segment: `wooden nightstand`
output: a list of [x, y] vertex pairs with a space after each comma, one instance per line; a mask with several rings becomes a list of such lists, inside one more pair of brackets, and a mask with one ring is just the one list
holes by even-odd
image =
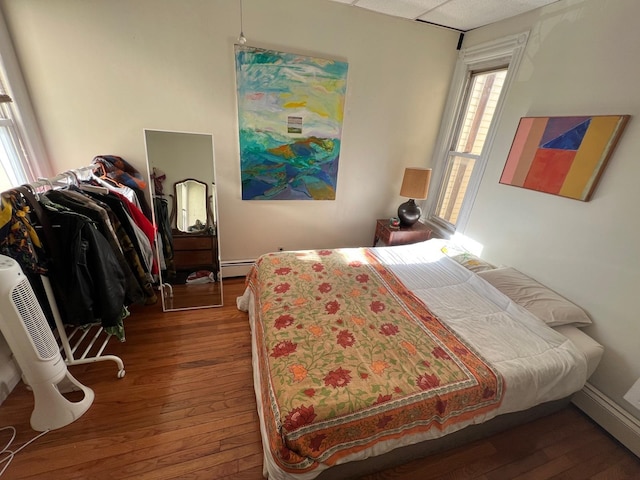
[[385, 246], [405, 245], [428, 240], [432, 237], [432, 229], [419, 221], [410, 227], [391, 228], [389, 224], [389, 219], [378, 219], [377, 221], [373, 245], [374, 247], [380, 242]]

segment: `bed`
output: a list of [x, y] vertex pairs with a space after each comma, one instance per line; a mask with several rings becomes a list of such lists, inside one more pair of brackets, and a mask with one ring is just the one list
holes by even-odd
[[602, 347], [577, 328], [591, 321], [582, 310], [514, 269], [497, 269], [468, 254], [452, 255], [446, 241], [434, 239], [415, 245], [271, 253], [259, 258], [247, 277], [247, 287], [237, 307], [249, 313], [252, 336], [254, 379], [264, 454], [264, 476], [273, 479], [311, 480], [324, 472], [327, 478], [347, 478], [436, 450], [492, 431], [492, 425], [510, 425], [521, 412], [546, 411], [545, 406], [562, 404], [583, 386], [602, 356]]

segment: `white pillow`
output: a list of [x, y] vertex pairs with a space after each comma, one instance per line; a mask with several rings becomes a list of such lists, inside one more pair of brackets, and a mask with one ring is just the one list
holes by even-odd
[[571, 325], [583, 327], [593, 323], [583, 309], [531, 278], [511, 267], [476, 272], [477, 274], [516, 303], [523, 307], [550, 326]]
[[466, 268], [476, 273], [496, 268], [496, 267], [482, 259], [470, 253], [464, 253], [449, 257], [451, 258]]

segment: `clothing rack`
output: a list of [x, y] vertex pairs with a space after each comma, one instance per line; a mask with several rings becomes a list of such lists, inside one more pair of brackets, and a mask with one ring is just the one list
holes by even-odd
[[[67, 365], [76, 365], [92, 363], [102, 361], [114, 361], [118, 367], [117, 377], [122, 379], [125, 375], [124, 363], [120, 357], [113, 355], [102, 355], [112, 335], [105, 332], [102, 326], [93, 324], [86, 326], [66, 327], [62, 320], [52, 286], [48, 277], [41, 275], [41, 279], [56, 327], [54, 334], [59, 343], [59, 349]], [[36, 181], [14, 189], [23, 193], [27, 198], [32, 197], [37, 202], [38, 190], [45, 186], [52, 189], [74, 185], [79, 186], [80, 182], [90, 179], [97, 166], [93, 165], [67, 171], [50, 178], [40, 178]], [[32, 205], [36, 215], [52, 250], [54, 255], [59, 251], [53, 236], [49, 233], [52, 227], [44, 214], [40, 213], [38, 206]]]
[[[92, 363], [102, 361], [114, 361], [118, 367], [117, 378], [123, 378], [125, 374], [124, 364], [120, 357], [113, 355], [102, 355], [112, 335], [107, 334], [101, 326], [97, 325], [92, 325], [86, 328], [80, 327], [75, 327], [71, 329], [69, 335], [61, 318], [49, 279], [42, 275], [42, 280], [50, 307], [57, 327], [54, 335], [60, 344], [60, 351], [67, 365], [76, 365]], [[79, 358], [76, 355], [76, 351], [84, 349]]]

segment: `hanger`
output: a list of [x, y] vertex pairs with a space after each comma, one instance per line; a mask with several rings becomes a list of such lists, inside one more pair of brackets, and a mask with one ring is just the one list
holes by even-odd
[[63, 173], [70, 179], [70, 180], [73, 185], [78, 186], [80, 183], [78, 176], [75, 171], [71, 170], [69, 170]]
[[104, 163], [100, 162], [96, 162], [97, 169], [101, 172], [98, 176], [102, 181], [110, 184], [117, 188], [125, 189], [129, 187], [119, 182], [114, 178], [108, 175], [108, 173]]
[[102, 178], [107, 177], [107, 173], [105, 168], [103, 164], [100, 162], [96, 162], [94, 165], [95, 167], [93, 172], [92, 173], [97, 176]]
[[109, 194], [109, 189], [106, 187], [93, 185], [84, 183], [79, 183], [81, 184], [77, 185], [79, 189], [84, 191], [105, 195]]
[[[30, 193], [35, 199], [36, 201], [39, 200], [39, 195], [37, 191], [32, 184], [28, 183], [17, 188], [13, 190], [15, 190], [19, 191], [23, 196], [27, 197], [26, 192]], [[22, 187], [24, 187], [24, 190], [22, 190]]]
[[55, 188], [53, 183], [51, 179], [42, 177], [38, 177], [38, 182], [44, 182], [44, 185], [38, 185], [40, 186], [44, 186], [48, 185], [50, 188], [50, 190], [54, 190]]
[[90, 172], [88, 179], [89, 180], [81, 181], [78, 175], [75, 170], [70, 170], [63, 173], [68, 178], [72, 180], [72, 184], [76, 186], [78, 189], [89, 192], [105, 195], [109, 194], [109, 189], [106, 187], [99, 186], [88, 183], [88, 181], [92, 180], [95, 176], [93, 172]]

